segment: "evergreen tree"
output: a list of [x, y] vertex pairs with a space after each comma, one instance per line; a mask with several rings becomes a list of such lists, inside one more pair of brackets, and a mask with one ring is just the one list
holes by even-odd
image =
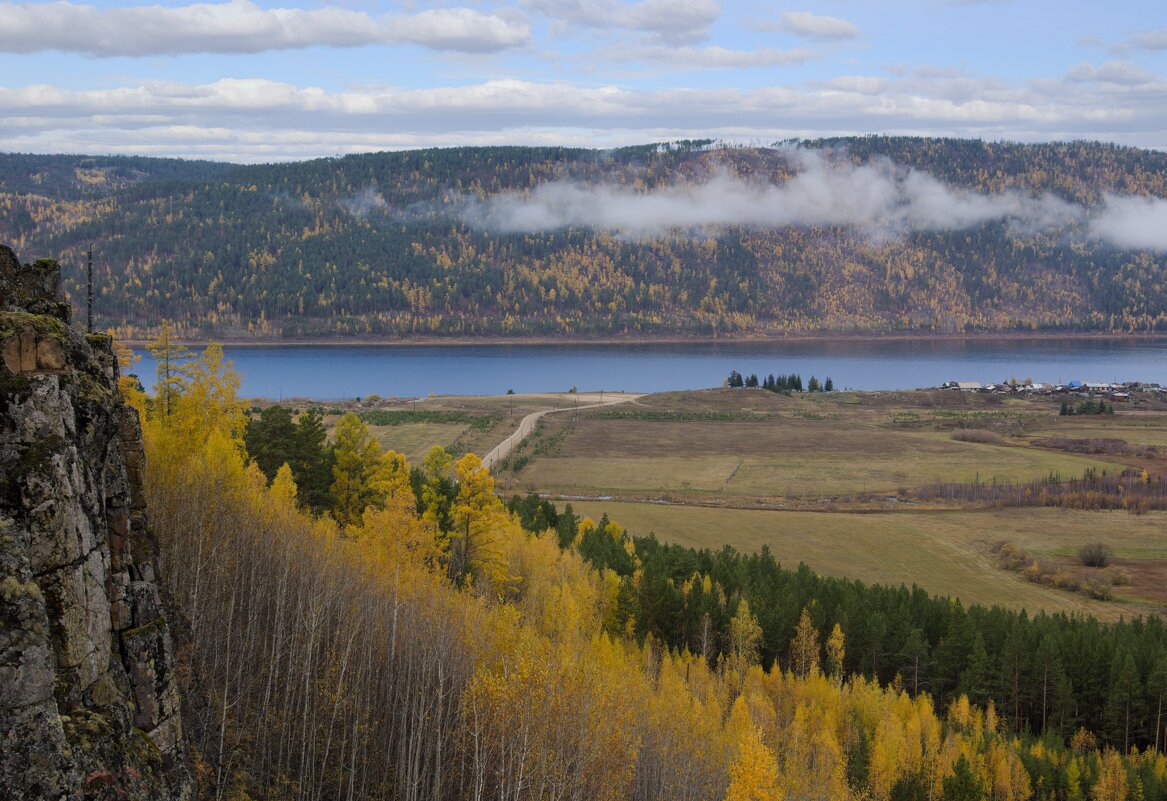
[[968, 696], [969, 700], [978, 705], [983, 705], [989, 700], [993, 661], [986, 648], [984, 638], [979, 630], [974, 636], [972, 649], [965, 670], [961, 673], [959, 692]]
[[1153, 656], [1152, 667], [1148, 680], [1148, 689], [1153, 705], [1154, 733], [1153, 737], [1155, 750], [1159, 751], [1163, 743], [1164, 723], [1164, 703], [1167, 698], [1167, 652], [1162, 648], [1158, 648]]
[[261, 411], [258, 418], [249, 419], [245, 430], [244, 439], [248, 453], [270, 482], [275, 478], [276, 473], [282, 465], [286, 464], [290, 466], [297, 461], [296, 427], [292, 418], [292, 410], [278, 405], [273, 405]]
[[943, 778], [943, 801], [983, 801], [989, 797], [987, 790], [974, 773], [965, 755], [961, 754], [954, 766], [953, 776]]
[[1130, 745], [1132, 716], [1138, 717], [1138, 707], [1142, 692], [1139, 674], [1132, 653], [1125, 649], [1116, 650], [1111, 666], [1109, 691], [1106, 706], [1107, 719], [1110, 726], [1111, 742], [1123, 744], [1122, 753], [1129, 752]]
[[333, 479], [334, 451], [327, 443], [327, 434], [321, 413], [316, 409], [310, 409], [300, 415], [296, 422], [294, 436], [294, 458], [290, 465], [298, 490], [298, 498], [302, 505], [317, 513], [327, 511], [331, 506], [330, 486]]

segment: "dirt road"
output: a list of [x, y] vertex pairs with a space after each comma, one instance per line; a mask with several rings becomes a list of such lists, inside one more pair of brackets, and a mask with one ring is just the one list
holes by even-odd
[[506, 458], [519, 443], [533, 432], [539, 419], [545, 415], [576, 411], [623, 403], [635, 400], [643, 395], [637, 394], [611, 394], [601, 402], [594, 402], [579, 406], [545, 409], [524, 416], [515, 431], [487, 453], [481, 462], [489, 469], [493, 469], [497, 463]]

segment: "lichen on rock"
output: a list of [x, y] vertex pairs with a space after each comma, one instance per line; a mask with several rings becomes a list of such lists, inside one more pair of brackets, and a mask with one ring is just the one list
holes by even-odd
[[117, 391], [117, 369], [109, 337], [88, 336], [69, 325], [70, 309], [61, 292], [59, 266], [48, 259], [22, 266], [10, 248], [0, 245], [0, 788], [0, 798], [76, 799], [106, 797], [183, 801], [192, 793], [166, 600], [158, 576], [155, 545], [147, 527], [141, 487], [142, 443], [136, 413], [122, 402]]

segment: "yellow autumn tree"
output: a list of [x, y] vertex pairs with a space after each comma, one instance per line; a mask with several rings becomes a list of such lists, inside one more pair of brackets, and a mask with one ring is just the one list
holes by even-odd
[[730, 726], [740, 730], [737, 755], [730, 769], [730, 780], [725, 795], [725, 801], [781, 801], [782, 797], [778, 787], [778, 766], [773, 752], [763, 743], [760, 730], [750, 721], [744, 698], [739, 697], [735, 702], [731, 717]]
[[505, 509], [495, 494], [493, 477], [475, 454], [467, 454], [455, 463], [457, 493], [451, 514], [452, 525], [449, 540], [449, 576], [459, 583], [469, 579], [491, 588], [496, 595], [503, 596], [509, 591], [515, 580], [511, 575], [501, 547], [499, 530], [509, 522]]
[[838, 682], [842, 681], [844, 670], [845, 648], [845, 637], [840, 625], [836, 622], [826, 643], [827, 659], [827, 672]]
[[726, 666], [731, 674], [736, 676], [739, 688], [749, 666], [758, 663], [762, 630], [757, 618], [752, 612], [746, 599], [742, 599], [739, 603], [735, 614], [730, 623], [730, 640]]
[[819, 669], [819, 644], [818, 633], [811, 620], [809, 610], [804, 608], [801, 614], [799, 622], [796, 627], [795, 635], [790, 644], [790, 654], [789, 669], [797, 676], [804, 679]]
[[147, 347], [156, 361], [157, 382], [155, 386], [156, 400], [160, 407], [161, 413], [168, 415], [172, 413], [175, 400], [183, 394], [191, 377], [191, 363], [195, 357], [194, 353], [178, 343], [174, 341], [169, 322], [163, 321], [159, 337]]
[[1091, 801], [1128, 801], [1128, 778], [1126, 768], [1119, 753], [1113, 749], [1108, 748], [1104, 751], [1101, 761], [1101, 768], [1097, 780], [1091, 790], [1090, 795]]
[[422, 470], [425, 480], [420, 489], [420, 496], [425, 519], [440, 530], [448, 526], [449, 503], [445, 490], [450, 480], [450, 472], [453, 461], [452, 456], [441, 446], [433, 446], [423, 459]]

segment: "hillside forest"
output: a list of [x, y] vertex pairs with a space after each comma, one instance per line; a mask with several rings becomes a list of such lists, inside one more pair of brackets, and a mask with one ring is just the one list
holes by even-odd
[[194, 359], [166, 338], [154, 344], [161, 368], [152, 398], [128, 375], [121, 389], [144, 419], [149, 509], [170, 590], [190, 627], [179, 653], [197, 772], [204, 797], [234, 799], [778, 799], [1154, 801], [1167, 798], [1163, 705], [1167, 691], [1167, 630], [1157, 617], [1116, 623], [970, 606], [915, 589], [869, 586], [785, 568], [767, 554], [696, 551], [630, 535], [613, 521], [582, 519], [532, 496], [502, 503], [478, 457], [432, 449], [419, 466], [379, 446], [356, 415], [342, 416], [329, 443], [316, 416], [274, 407], [253, 414], [237, 396], [238, 379], [213, 343]]
[[72, 299], [84, 299], [85, 252], [94, 247], [97, 323], [126, 339], [152, 339], [168, 319], [178, 337], [291, 338], [494, 336], [735, 336], [833, 332], [910, 332], [939, 333], [1044, 331], [1151, 332], [1167, 330], [1167, 257], [1127, 223], [1167, 196], [1167, 154], [1095, 143], [1012, 144], [950, 139], [867, 137], [780, 143], [769, 148], [720, 147], [701, 141], [603, 151], [513, 147], [423, 150], [250, 166], [150, 158], [0, 154], [0, 227], [15, 246], [61, 259]]

